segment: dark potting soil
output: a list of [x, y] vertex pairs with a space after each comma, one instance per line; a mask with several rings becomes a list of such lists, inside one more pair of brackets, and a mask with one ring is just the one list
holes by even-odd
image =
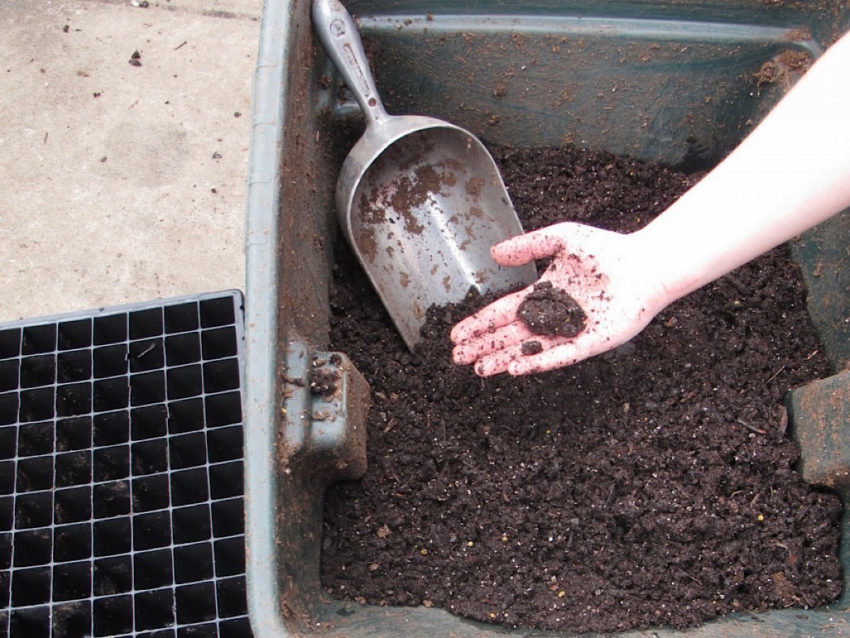
[[[585, 327], [587, 318], [586, 314], [579, 304], [564, 290], [553, 286], [551, 282], [547, 281], [535, 284], [532, 290], [521, 303], [517, 311], [517, 316], [528, 328], [535, 335], [573, 337], [579, 334]], [[527, 342], [537, 343], [540, 348], [540, 342]], [[524, 344], [523, 352], [527, 351]]]
[[[361, 481], [332, 485], [326, 497], [322, 568], [323, 586], [334, 596], [376, 604], [436, 606], [474, 619], [514, 626], [581, 631], [611, 631], [665, 624], [683, 628], [732, 611], [822, 604], [835, 598], [842, 588], [838, 551], [840, 502], [836, 496], [804, 484], [795, 470], [799, 451], [787, 435], [783, 396], [789, 388], [827, 374], [826, 362], [807, 316], [800, 274], [781, 247], [666, 308], [639, 336], [616, 350], [565, 369], [527, 377], [476, 378], [470, 367], [451, 364], [448, 329], [484, 300], [431, 310], [416, 354], [409, 353], [350, 253], [340, 244], [333, 295], [332, 348], [348, 353], [371, 384], [373, 401], [368, 423], [368, 470]], [[697, 178], [614, 156], [563, 149], [497, 152], [497, 159], [526, 230], [571, 219], [621, 231], [633, 231], [663, 210]]]

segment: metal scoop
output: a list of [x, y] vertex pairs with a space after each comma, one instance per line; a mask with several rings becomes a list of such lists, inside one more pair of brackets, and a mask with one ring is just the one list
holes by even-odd
[[313, 22], [322, 44], [366, 116], [368, 126], [343, 163], [336, 188], [336, 211], [344, 233], [410, 350], [420, 339], [419, 331], [429, 306], [461, 301], [472, 287], [481, 293], [536, 281], [536, 267], [504, 268], [491, 261], [490, 246], [523, 231], [494, 160], [480, 141], [466, 130], [434, 118], [422, 116], [391, 116], [385, 111], [377, 92], [356, 26], [343, 4], [335, 0], [315, 0], [312, 7]]

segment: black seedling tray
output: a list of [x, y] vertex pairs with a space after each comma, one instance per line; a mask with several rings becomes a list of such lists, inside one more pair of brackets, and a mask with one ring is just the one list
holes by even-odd
[[0, 635], [26, 638], [85, 636], [250, 636], [245, 594], [241, 385], [243, 316], [241, 292], [224, 292], [0, 325]]

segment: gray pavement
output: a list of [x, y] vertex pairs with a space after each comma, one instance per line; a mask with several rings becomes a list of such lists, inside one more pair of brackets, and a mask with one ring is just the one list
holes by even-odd
[[231, 288], [244, 289], [243, 223], [250, 120], [250, 95], [262, 10], [262, 0], [147, 0], [100, 0], [1, 0], [0, 5], [0, 321]]

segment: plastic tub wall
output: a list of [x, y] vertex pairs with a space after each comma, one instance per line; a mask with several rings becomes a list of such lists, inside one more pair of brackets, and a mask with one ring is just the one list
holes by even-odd
[[[345, 3], [360, 24], [379, 88], [390, 113], [420, 113], [451, 120], [491, 142], [519, 146], [571, 143], [691, 169], [711, 167], [740, 141], [825, 48], [850, 26], [850, 9], [838, 2], [781, 3], [717, 0], [668, 2], [392, 1], [363, 0]], [[363, 471], [362, 426], [368, 392], [345, 358], [326, 352], [333, 239], [336, 233], [332, 192], [341, 161], [362, 128], [355, 105], [343, 98], [337, 77], [313, 36], [309, 1], [266, 0], [255, 80], [246, 238], [247, 268], [245, 429], [247, 566], [249, 611], [255, 636], [272, 638], [318, 632], [335, 636], [415, 635], [490, 636], [505, 634], [501, 628], [468, 622], [436, 609], [373, 607], [326, 599], [319, 582], [322, 500], [327, 482]], [[846, 365], [847, 303], [832, 300], [847, 279], [822, 277], [825, 256], [828, 272], [839, 273], [848, 231], [845, 214], [825, 236], [795, 248], [813, 286], [811, 304], [836, 371]], [[693, 636], [726, 635], [753, 636], [833, 633], [848, 620], [846, 598], [830, 608], [812, 611], [786, 610], [725, 618], [689, 632]], [[811, 411], [799, 397], [789, 399], [799, 440], [818, 432], [803, 460], [827, 467], [807, 475], [845, 491], [840, 476], [848, 474], [847, 449], [833, 436], [829, 460], [818, 443], [847, 420], [845, 411]], [[329, 398], [317, 398], [304, 389], [314, 366], [326, 367], [341, 380], [339, 391]], [[835, 395], [816, 385], [807, 390], [817, 396]], [[676, 635], [662, 627], [654, 635]]]

